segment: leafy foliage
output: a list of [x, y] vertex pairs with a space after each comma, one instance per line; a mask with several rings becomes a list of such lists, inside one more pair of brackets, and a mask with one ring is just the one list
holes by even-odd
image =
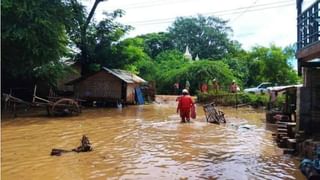
[[[47, 80], [51, 80], [53, 75], [55, 76], [60, 73], [62, 69], [59, 63], [60, 58], [66, 55], [68, 40], [65, 29], [67, 23], [69, 18], [66, 11], [66, 3], [59, 1], [53, 1], [49, 3], [46, 0], [30, 1], [25, 0], [17, 1], [4, 0], [1, 4], [2, 14], [1, 12], [2, 23], [1, 30], [2, 34], [1, 38], [2, 44], [2, 74], [6, 75], [2, 80], [6, 83], [14, 79], [33, 79], [39, 77], [45, 78]], [[51, 64], [58, 69], [53, 70]], [[49, 69], [49, 71], [39, 70], [40, 69]]]
[[77, 55], [76, 60], [82, 64], [82, 74], [86, 74], [92, 72], [92, 64], [96, 64], [102, 66], [110, 62], [110, 67], [117, 66], [112, 62], [114, 57], [117, 50], [113, 46], [113, 44], [117, 43], [124, 34], [131, 29], [131, 26], [123, 25], [116, 22], [116, 18], [124, 16], [124, 11], [120, 10], [116, 10], [110, 13], [104, 12], [105, 18], [99, 22], [91, 21], [90, 17], [91, 13], [94, 13], [94, 9], [97, 4], [102, 1], [96, 0], [94, 5], [89, 15], [87, 16], [82, 5], [77, 1], [71, 1], [72, 6], [72, 10], [75, 22], [73, 27], [69, 31], [71, 39], [77, 48], [82, 51]]
[[284, 85], [297, 83], [299, 79], [295, 70], [289, 64], [288, 60], [294, 56], [294, 52], [287, 49], [283, 49], [274, 45], [271, 45], [270, 48], [259, 46], [254, 47], [248, 54], [247, 64], [249, 69], [249, 74], [247, 84], [250, 85], [256, 85], [262, 82], [270, 82], [274, 84], [279, 84]]
[[174, 46], [171, 38], [170, 38], [168, 33], [160, 32], [158, 33], [152, 33], [140, 36], [139, 37], [143, 39], [144, 39], [144, 43], [145, 47], [144, 48], [146, 53], [152, 58], [154, 58], [160, 53], [167, 50], [171, 50], [174, 49]]
[[182, 53], [178, 51], [166, 51], [159, 54], [155, 60], [157, 62], [156, 67], [156, 77], [157, 87], [160, 92], [165, 93], [170, 93], [172, 90], [172, 85], [176, 82], [178, 82], [184, 87], [187, 80], [190, 82], [191, 88], [191, 93], [195, 93], [199, 86], [203, 82], [207, 83], [214, 78], [218, 78], [221, 83], [221, 85], [226, 86], [234, 79], [234, 76], [226, 64], [221, 61], [215, 61], [203, 60], [195, 62], [191, 62], [187, 59], [184, 58]]
[[133, 64], [138, 61], [147, 60], [149, 60], [149, 57], [144, 51], [143, 45], [144, 47], [143, 39], [139, 38], [130, 38], [125, 40], [124, 40], [119, 43], [113, 47], [113, 54], [112, 59], [107, 59], [110, 60], [106, 62], [105, 65], [112, 68], [123, 68], [128, 65]]
[[227, 56], [230, 51], [231, 51], [232, 43], [228, 38], [228, 34], [232, 30], [226, 24], [227, 22], [220, 19], [216, 17], [205, 17], [201, 15], [196, 16], [198, 17], [178, 17], [169, 29], [169, 34], [176, 48], [183, 52], [187, 44], [191, 50], [191, 53], [194, 58], [197, 54], [201, 59], [209, 59], [214, 60], [221, 59]]
[[[24, 79], [31, 81], [35, 79], [51, 83], [64, 75], [65, 67], [60, 61], [63, 57], [75, 55], [74, 59], [82, 64], [85, 73], [97, 71], [103, 66], [128, 70], [137, 74], [150, 81], [156, 81], [158, 93], [171, 93], [174, 82], [180, 82], [183, 88], [187, 80], [191, 85], [191, 93], [195, 93], [201, 84], [210, 82], [214, 77], [225, 90], [233, 79], [237, 80], [241, 86], [253, 86], [265, 81], [280, 84], [294, 84], [300, 79], [287, 61], [295, 56], [293, 47], [280, 48], [274, 45], [267, 47], [257, 46], [249, 51], [242, 50], [240, 42], [229, 40], [228, 35], [232, 30], [227, 26], [227, 22], [216, 17], [205, 17], [200, 15], [196, 17], [180, 17], [170, 26], [168, 32], [152, 33], [132, 38], [120, 39], [133, 27], [117, 23], [116, 19], [125, 15], [121, 9], [105, 14], [105, 18], [98, 22], [92, 19], [95, 9], [102, 0], [96, 0], [93, 9], [88, 13], [79, 0], [55, 0], [49, 3], [43, 0], [23, 0], [15, 2], [4, 0], [1, 5], [2, 11], [2, 37], [2, 65], [3, 83], [7, 83], [14, 78], [19, 80]], [[200, 61], [191, 61], [184, 58], [183, 53], [187, 44], [190, 48], [194, 58], [197, 54], [201, 58]], [[76, 48], [81, 52], [76, 52]]]
[[213, 91], [209, 91], [209, 93], [198, 93], [197, 95], [199, 102], [209, 103], [210, 102], [215, 102], [216, 104], [223, 105], [227, 105], [232, 106], [242, 104], [250, 105], [256, 107], [262, 106], [266, 106], [268, 104], [269, 100], [269, 96], [265, 94], [257, 94], [239, 93], [235, 94], [233, 93], [229, 93], [225, 91], [222, 91], [217, 94]]

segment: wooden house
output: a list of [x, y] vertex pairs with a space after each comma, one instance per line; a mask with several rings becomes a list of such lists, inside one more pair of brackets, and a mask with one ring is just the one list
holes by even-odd
[[303, 87], [299, 88], [297, 92], [297, 122], [298, 130], [302, 131], [308, 134], [320, 133], [320, 1], [318, 0], [311, 1], [297, 0], [297, 50], [296, 55], [298, 63], [298, 69], [299, 75], [302, 75], [303, 83]]
[[75, 97], [89, 101], [106, 102], [114, 103], [120, 101], [127, 104], [134, 104], [136, 101], [136, 93], [135, 89], [142, 84], [147, 82], [138, 76], [126, 71], [118, 69], [110, 69], [103, 67], [100, 71], [96, 72], [96, 73], [81, 77], [72, 81], [68, 82], [67, 85], [73, 85]]

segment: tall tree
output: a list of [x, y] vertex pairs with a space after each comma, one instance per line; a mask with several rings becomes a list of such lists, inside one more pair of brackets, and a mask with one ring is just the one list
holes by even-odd
[[299, 79], [297, 73], [293, 68], [288, 61], [294, 57], [294, 51], [290, 47], [284, 48], [279, 47], [272, 45], [269, 47], [257, 46], [253, 48], [249, 53], [248, 60], [249, 74], [249, 78], [247, 84], [250, 85], [256, 85], [262, 82], [270, 82], [281, 85], [293, 84], [297, 83]]
[[[2, 72], [2, 85], [7, 85], [12, 82], [23, 82], [20, 80], [30, 81], [36, 78], [41, 78], [44, 80], [50, 81], [60, 74], [61, 66], [59, 61], [61, 57], [65, 56], [68, 51], [66, 47], [68, 43], [66, 32], [66, 27], [70, 17], [67, 11], [67, 4], [65, 1], [55, 0], [49, 3], [45, 0], [22, 0], [18, 1], [6, 0], [1, 1], [1, 12], [2, 24], [1, 28]], [[21, 81], [13, 81], [17, 79]]]
[[144, 51], [144, 46], [143, 39], [139, 38], [129, 38], [120, 42], [112, 47], [113, 51], [112, 57], [107, 61], [105, 63], [108, 67], [115, 68], [121, 68], [125, 69], [137, 62], [137, 61], [150, 60], [150, 58]]
[[104, 65], [111, 61], [114, 56], [114, 51], [113, 44], [116, 44], [119, 40], [127, 31], [131, 29], [131, 26], [122, 25], [122, 24], [115, 22], [116, 18], [123, 16], [124, 11], [120, 10], [116, 10], [110, 13], [104, 12], [104, 18], [99, 22], [94, 21], [93, 16], [96, 9], [99, 3], [104, 0], [95, 0], [93, 7], [90, 12], [87, 16], [84, 8], [81, 3], [75, 0], [71, 1], [73, 11], [73, 15], [75, 18], [75, 23], [74, 29], [70, 29], [69, 33], [71, 38], [74, 43], [80, 50], [80, 54], [76, 57], [76, 61], [80, 62], [82, 66], [82, 73], [83, 75], [95, 70], [91, 68]]
[[223, 86], [224, 86], [232, 81], [232, 79], [236, 79], [233, 73], [230, 69], [228, 65], [221, 61], [211, 61], [203, 59], [201, 61], [191, 62], [187, 59], [185, 59], [182, 53], [178, 51], [175, 50], [171, 51], [165, 51], [161, 53], [156, 57], [154, 67], [155, 65], [154, 78], [157, 83], [157, 90], [162, 93], [169, 93], [172, 89], [172, 85], [176, 82], [180, 82], [182, 88], [188, 79], [191, 85], [191, 92], [195, 93], [201, 83], [210, 81], [216, 77]]
[[131, 29], [131, 26], [123, 25], [119, 23], [115, 22], [115, 19], [122, 16], [124, 12], [122, 10], [118, 10], [111, 13], [105, 13], [105, 19], [104, 19], [98, 23], [91, 26], [92, 29], [90, 34], [88, 43], [89, 51], [89, 55], [90, 63], [94, 63], [102, 65], [109, 67], [115, 67], [119, 68], [120, 67], [114, 64], [123, 64], [126, 60], [122, 63], [120, 58], [119, 62], [115, 62], [115, 59], [119, 59], [117, 55], [119, 55], [118, 47], [127, 43], [120, 42], [120, 38], [128, 31]]
[[139, 37], [145, 40], [144, 41], [145, 46], [144, 48], [148, 55], [152, 58], [154, 58], [160, 53], [167, 50], [171, 50], [175, 48], [174, 47], [172, 40], [170, 38], [169, 34], [164, 32], [161, 32], [157, 33], [151, 33], [140, 36]]
[[187, 45], [191, 50], [192, 56], [196, 57], [197, 54], [201, 59], [210, 59], [217, 60], [222, 58], [226, 56], [231, 50], [232, 44], [228, 37], [228, 33], [231, 32], [231, 28], [227, 26], [227, 22], [223, 20], [216, 17], [205, 17], [201, 15], [196, 16], [198, 17], [181, 17], [177, 18], [171, 27], [169, 27], [169, 34], [172, 39], [174, 44], [180, 51], [184, 51]]
[[75, 16], [79, 26], [80, 32], [80, 43], [78, 44], [81, 51], [80, 58], [80, 62], [82, 66], [82, 72], [80, 73], [85, 74], [89, 72], [88, 66], [89, 68], [88, 44], [87, 46], [87, 30], [92, 19], [94, 14], [97, 7], [100, 2], [105, 1], [103, 0], [95, 0], [95, 1], [87, 17], [85, 18], [83, 15], [84, 11], [83, 10], [83, 6], [76, 0], [71, 0], [72, 7], [74, 8]]

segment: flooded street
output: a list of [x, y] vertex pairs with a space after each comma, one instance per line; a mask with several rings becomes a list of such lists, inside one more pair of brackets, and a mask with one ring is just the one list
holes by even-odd
[[[272, 138], [272, 132], [266, 129], [264, 112], [247, 108], [241, 108], [237, 109], [225, 107], [220, 108], [226, 115], [227, 123], [220, 125], [206, 123], [203, 111], [199, 104], [197, 111], [199, 117], [190, 124], [179, 124], [180, 118], [175, 112], [176, 104], [152, 104], [141, 106], [130, 106], [121, 110], [108, 108], [86, 109], [80, 116], [55, 118], [41, 117], [19, 117], [15, 119], [2, 121], [2, 151], [1, 176], [3, 180], [52, 179], [72, 180], [77, 179], [221, 179], [235, 179], [239, 180], [254, 179], [304, 179], [298, 168], [298, 161], [290, 156], [282, 155], [282, 151], [276, 146]], [[50, 155], [51, 148], [71, 149], [79, 146], [81, 138], [84, 134], [88, 136], [94, 150], [86, 153], [66, 153], [59, 157]]]

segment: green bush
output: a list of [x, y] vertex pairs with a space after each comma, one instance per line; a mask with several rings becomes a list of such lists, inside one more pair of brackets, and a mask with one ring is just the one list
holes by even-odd
[[283, 94], [279, 95], [278, 95], [274, 104], [273, 105], [274, 108], [282, 108], [282, 107], [285, 102], [285, 95]]
[[206, 93], [197, 92], [198, 101], [204, 103], [215, 102], [216, 104], [223, 105], [225, 105], [246, 104], [254, 106], [254, 107], [265, 106], [268, 104], [269, 100], [269, 95], [263, 94], [256, 94], [240, 93], [234, 94], [236, 93], [231, 93], [223, 91], [214, 92], [210, 91]]

